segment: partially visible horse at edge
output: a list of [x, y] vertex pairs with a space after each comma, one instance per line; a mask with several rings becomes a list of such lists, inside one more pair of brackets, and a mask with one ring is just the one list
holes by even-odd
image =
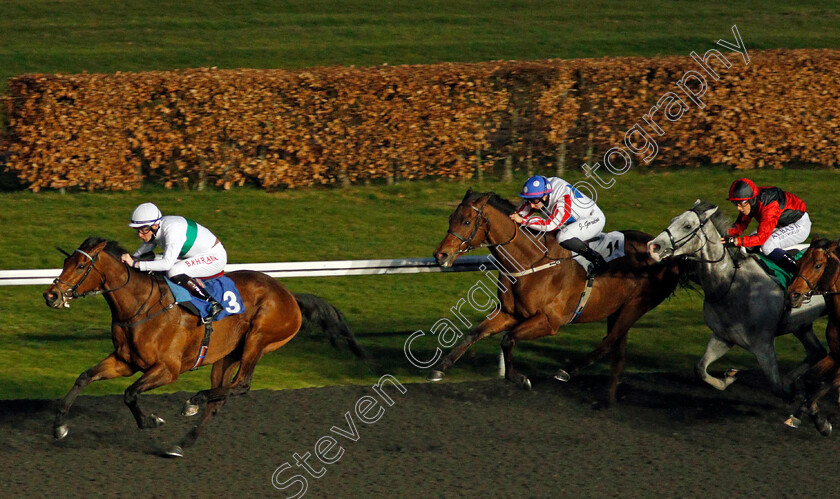
[[[550, 263], [557, 264], [543, 270], [514, 278], [500, 271], [497, 294], [502, 308], [496, 315], [481, 322], [430, 371], [429, 378], [433, 382], [442, 379], [445, 373], [477, 340], [506, 331], [501, 343], [504, 356], [506, 379], [530, 389], [530, 382], [527, 377], [517, 372], [512, 365], [512, 350], [517, 342], [556, 334], [559, 328], [573, 322], [586, 323], [607, 318], [607, 334], [598, 347], [581, 361], [558, 371], [556, 378], [564, 382], [611, 351], [612, 359], [608, 403], [615, 402], [619, 375], [624, 365], [628, 329], [641, 317], [673, 293], [681, 280], [680, 272], [683, 262], [673, 261], [658, 264], [647, 253], [647, 243], [652, 236], [639, 231], [625, 231], [625, 255], [609, 263], [606, 271], [595, 278], [589, 301], [580, 314], [576, 315], [578, 303], [587, 282], [586, 271], [572, 259], [572, 254], [557, 243], [553, 232], [539, 235], [530, 233], [517, 237], [520, 231], [526, 231], [508, 217], [517, 207], [494, 193], [475, 193], [470, 189], [450, 217], [448, 232], [433, 254], [440, 266], [449, 267], [461, 255], [479, 247], [488, 247], [494, 258], [504, 267], [513, 271], [517, 266], [532, 269]], [[542, 239], [543, 249], [539, 248], [530, 238]]]
[[798, 263], [798, 274], [788, 287], [787, 296], [793, 308], [798, 308], [816, 296], [823, 296], [828, 310], [828, 325], [825, 333], [829, 351], [828, 355], [814, 365], [803, 378], [805, 400], [785, 422], [789, 426], [796, 428], [800, 427], [802, 415], [809, 415], [817, 430], [824, 436], [829, 436], [832, 430], [832, 425], [819, 411], [818, 402], [833, 389], [840, 387], [840, 254], [839, 241], [815, 238]]
[[[140, 429], [154, 428], [166, 423], [160, 416], [141, 410], [137, 396], [149, 390], [172, 383], [197, 362], [205, 328], [198, 318], [177, 305], [163, 277], [133, 269], [120, 261], [120, 255], [127, 252], [115, 242], [91, 236], [65, 259], [61, 274], [43, 294], [47, 305], [53, 308], [67, 306], [74, 299], [97, 294], [103, 295], [112, 313], [111, 332], [114, 351], [98, 364], [82, 373], [59, 404], [53, 428], [55, 439], [63, 439], [69, 433], [65, 418], [76, 397], [90, 382], [130, 376], [139, 371], [144, 374], [125, 390], [124, 401], [131, 411]], [[331, 338], [336, 334], [344, 335], [357, 355], [364, 354], [347, 329], [340, 312], [315, 295], [302, 295], [300, 299], [272, 277], [256, 271], [237, 271], [226, 274], [236, 283], [246, 312], [214, 322], [214, 330], [202, 365], [212, 364], [211, 389], [199, 391], [185, 403], [181, 414], [191, 416], [197, 414], [202, 403], [207, 406], [199, 422], [177, 445], [166, 451], [166, 456], [181, 457], [185, 448], [194, 443], [204, 428], [231, 395], [242, 395], [249, 391], [255, 367], [262, 356], [286, 344], [295, 336], [306, 318], [327, 328]]]
[[[715, 204], [697, 200], [691, 208], [673, 219], [668, 227], [648, 244], [652, 258], [664, 260], [679, 256], [698, 261], [700, 282], [704, 291], [703, 318], [713, 333], [702, 357], [695, 366], [695, 372], [704, 381], [719, 390], [725, 390], [736, 378], [737, 371], [729, 370], [723, 379], [710, 375], [707, 370], [709, 365], [737, 345], [752, 353], [770, 382], [773, 393], [787, 400], [792, 396], [791, 383], [825, 355], [825, 350], [815, 335], [811, 324], [826, 311], [822, 298], [812, 300], [807, 306], [792, 312], [785, 307], [785, 291], [769, 277], [753, 257], [742, 254], [740, 248], [726, 249], [721, 241], [730, 224]], [[806, 349], [806, 358], [783, 379], [780, 374], [774, 343], [775, 337], [792, 332]]]

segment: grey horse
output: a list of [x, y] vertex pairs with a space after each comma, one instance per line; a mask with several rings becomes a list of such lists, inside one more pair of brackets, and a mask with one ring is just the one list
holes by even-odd
[[[825, 312], [824, 298], [815, 295], [808, 304], [792, 310], [785, 305], [785, 291], [769, 277], [752, 256], [745, 255], [739, 248], [726, 249], [721, 242], [721, 236], [731, 226], [716, 205], [698, 200], [691, 209], [673, 219], [667, 229], [648, 243], [648, 251], [655, 260], [681, 256], [698, 261], [699, 280], [704, 292], [703, 314], [705, 322], [713, 333], [704, 354], [694, 368], [698, 376], [713, 387], [724, 391], [735, 379], [737, 371], [729, 370], [723, 379], [714, 377], [707, 372], [708, 366], [720, 358], [736, 344], [755, 355], [762, 370], [771, 382], [773, 392], [784, 399], [791, 398], [790, 384], [811, 366], [826, 355], [826, 351], [814, 333], [812, 323]], [[806, 358], [783, 379], [780, 375], [774, 344], [774, 337], [791, 332], [805, 346]]]

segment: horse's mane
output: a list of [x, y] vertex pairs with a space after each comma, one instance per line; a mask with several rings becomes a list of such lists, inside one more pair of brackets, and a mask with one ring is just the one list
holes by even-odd
[[86, 250], [96, 246], [103, 242], [107, 242], [104, 251], [115, 257], [119, 260], [121, 255], [129, 252], [122, 247], [115, 241], [105, 239], [100, 237], [90, 236], [84, 241], [80, 247], [80, 249]]
[[[732, 224], [731, 220], [720, 210], [718, 206], [707, 201], [701, 200], [696, 206], [692, 207], [690, 211], [693, 211], [699, 215], [711, 209], [718, 208], [712, 215], [710, 219], [713, 225], [721, 236], [725, 236]], [[736, 261], [746, 259], [746, 258], [738, 247], [727, 248], [731, 258]]]
[[491, 192], [484, 193], [476, 192], [471, 195], [467, 201], [472, 202], [480, 197], [490, 194], [488, 204], [502, 211], [505, 215], [509, 215], [515, 212], [517, 208], [512, 202], [491, 191]]
[[818, 249], [825, 249], [835, 242], [826, 238], [820, 238], [813, 241], [810, 245], [810, 247]]

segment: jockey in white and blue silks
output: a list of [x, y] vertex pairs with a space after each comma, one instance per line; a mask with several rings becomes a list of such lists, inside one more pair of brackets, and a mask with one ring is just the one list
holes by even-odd
[[[605, 216], [592, 199], [585, 195], [561, 178], [536, 175], [526, 181], [519, 196], [524, 198], [524, 202], [510, 218], [525, 227], [541, 231], [557, 230], [556, 238], [562, 247], [583, 256], [592, 263], [588, 273], [592, 276], [602, 271], [606, 264], [602, 256], [591, 248], [584, 242], [597, 236], [605, 227]], [[540, 212], [544, 217], [538, 216]]]
[[[227, 262], [226, 250], [216, 236], [209, 230], [196, 222], [180, 216], [163, 216], [159, 209], [152, 203], [143, 203], [134, 210], [129, 226], [136, 229], [143, 243], [133, 255], [124, 254], [120, 257], [122, 261], [142, 271], [153, 271], [164, 272], [172, 281], [188, 290], [194, 296], [211, 304], [208, 320], [212, 319], [222, 311], [222, 307], [194, 278], [214, 278], [222, 273]], [[153, 252], [156, 246], [162, 247], [163, 253], [150, 261], [140, 261], [135, 258], [149, 252]]]

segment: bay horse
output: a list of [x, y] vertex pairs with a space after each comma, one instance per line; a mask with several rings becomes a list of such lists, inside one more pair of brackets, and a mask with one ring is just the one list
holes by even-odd
[[[773, 392], [784, 399], [790, 398], [792, 382], [825, 355], [825, 350], [815, 335], [811, 324], [826, 311], [822, 298], [812, 300], [807, 307], [791, 312], [785, 305], [785, 292], [760, 266], [755, 259], [742, 253], [740, 248], [726, 249], [720, 239], [731, 225], [716, 205], [698, 199], [691, 208], [673, 219], [667, 228], [649, 243], [649, 250], [652, 257], [660, 261], [680, 256], [698, 262], [699, 281], [704, 291], [703, 317], [712, 334], [703, 355], [695, 367], [696, 374], [704, 381], [719, 390], [724, 390], [735, 380], [737, 371], [729, 370], [723, 379], [710, 375], [707, 370], [709, 365], [737, 345], [752, 353], [770, 382]], [[791, 333], [803, 344], [807, 357], [783, 379], [780, 373], [774, 343], [776, 336]]]
[[833, 389], [840, 387], [840, 250], [838, 246], [839, 241], [815, 238], [798, 263], [798, 274], [788, 287], [787, 296], [792, 308], [799, 308], [808, 300], [817, 295], [823, 296], [828, 310], [828, 323], [826, 331], [826, 338], [829, 349], [828, 355], [814, 365], [804, 378], [805, 394], [806, 399], [785, 423], [795, 428], [801, 424], [800, 418], [805, 414], [809, 415], [818, 431], [825, 436], [829, 436], [832, 430], [832, 425], [819, 411], [818, 402]]
[[[155, 428], [165, 423], [157, 414], [144, 412], [138, 402], [138, 394], [172, 383], [196, 364], [205, 330], [198, 317], [177, 306], [170, 290], [162, 277], [133, 269], [120, 261], [120, 255], [127, 252], [115, 242], [92, 236], [64, 260], [62, 273], [43, 294], [47, 305], [53, 308], [67, 307], [76, 298], [99, 294], [103, 295], [111, 311], [111, 333], [114, 351], [95, 366], [83, 372], [59, 404], [53, 427], [55, 439], [63, 439], [68, 433], [65, 417], [78, 394], [91, 382], [134, 375], [138, 371], [144, 373], [124, 392], [124, 401], [131, 411], [140, 429]], [[341, 313], [319, 298], [307, 294], [300, 300], [274, 278], [256, 271], [236, 271], [228, 274], [239, 290], [245, 311], [214, 322], [214, 329], [202, 365], [212, 364], [210, 389], [198, 392], [186, 402], [181, 414], [190, 416], [198, 413], [201, 404], [208, 403], [199, 423], [183, 437], [179, 444], [166, 451], [167, 456], [181, 457], [186, 447], [193, 444], [206, 425], [224, 404], [229, 395], [241, 395], [248, 392], [256, 365], [262, 356], [288, 343], [297, 333], [303, 322], [302, 308], [314, 316], [309, 318], [316, 322], [324, 321], [319, 315], [330, 312], [333, 318]]]
[[[586, 271], [572, 259], [572, 254], [557, 243], [553, 233], [534, 234], [508, 218], [517, 209], [511, 202], [493, 193], [474, 193], [470, 188], [455, 211], [450, 215], [448, 232], [434, 252], [437, 264], [449, 268], [458, 257], [474, 249], [488, 247], [493, 257], [504, 270], [499, 273], [498, 294], [501, 310], [478, 325], [442, 359], [433, 367], [428, 377], [432, 382], [442, 379], [446, 370], [454, 364], [473, 343], [491, 335], [506, 332], [501, 342], [504, 358], [506, 379], [530, 389], [529, 378], [513, 369], [512, 352], [517, 342], [556, 334], [559, 328], [573, 322], [584, 323], [607, 319], [607, 334], [598, 347], [584, 359], [558, 371], [555, 378], [564, 382], [609, 352], [613, 352], [608, 397], [609, 404], [615, 402], [619, 375], [624, 365], [628, 329], [643, 315], [673, 293], [680, 282], [681, 262], [673, 261], [658, 264], [647, 253], [647, 243], [652, 236], [639, 231], [625, 230], [625, 255], [609, 263], [606, 271], [594, 279], [588, 302], [581, 312], [577, 308], [587, 283]], [[515, 277], [510, 275], [518, 268], [536, 269], [543, 266], [547, 268]]]

